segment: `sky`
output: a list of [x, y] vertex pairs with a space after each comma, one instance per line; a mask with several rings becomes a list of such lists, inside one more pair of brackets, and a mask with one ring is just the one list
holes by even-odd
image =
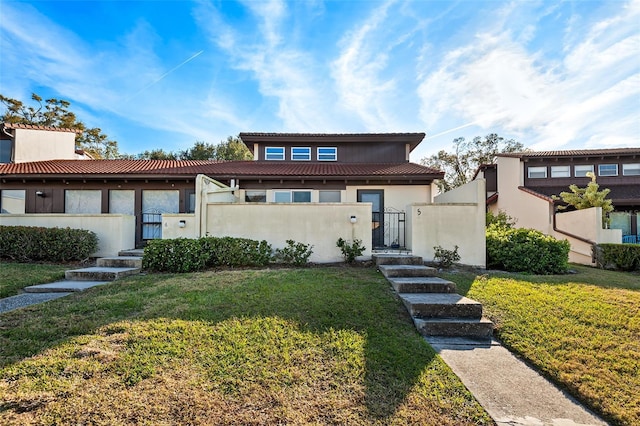
[[410, 157], [414, 163], [441, 150], [451, 151], [453, 139], [497, 134], [535, 150], [640, 147], [640, 0], [576, 1], [267, 1], [114, 1], [24, 1], [0, 0], [0, 94], [29, 103], [31, 94], [71, 101], [71, 109], [88, 127], [98, 127], [119, 145], [120, 152], [130, 154], [161, 148], [167, 151], [185, 150], [198, 141], [216, 144], [242, 132], [356, 133], [423, 132], [428, 135]]

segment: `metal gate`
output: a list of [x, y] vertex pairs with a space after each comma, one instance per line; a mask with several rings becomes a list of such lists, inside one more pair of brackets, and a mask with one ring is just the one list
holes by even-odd
[[372, 242], [374, 250], [402, 250], [406, 249], [406, 213], [392, 208], [385, 208], [383, 213], [374, 213], [372, 218], [373, 226], [377, 226], [382, 229], [382, 233], [374, 233]]

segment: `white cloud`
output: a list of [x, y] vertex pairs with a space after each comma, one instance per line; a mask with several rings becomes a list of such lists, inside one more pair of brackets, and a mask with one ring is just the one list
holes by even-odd
[[[421, 119], [438, 132], [446, 130], [436, 127], [448, 117], [457, 116], [459, 125], [470, 122], [477, 123], [482, 130], [524, 136], [522, 142], [537, 149], [558, 149], [567, 144], [585, 143], [594, 144], [598, 141], [610, 145], [638, 145], [637, 127], [627, 118], [630, 114], [638, 119], [640, 112], [637, 96], [640, 92], [640, 38], [637, 27], [638, 17], [637, 4], [620, 9], [617, 14], [586, 26], [572, 25], [572, 31], [582, 31], [587, 33], [567, 35], [566, 40], [582, 40], [564, 49], [562, 61], [545, 59], [542, 52], [528, 50], [528, 42], [533, 31], [529, 29], [526, 37], [514, 40], [507, 19], [489, 32], [479, 32], [473, 41], [452, 51], [422, 80], [418, 90], [421, 101]], [[574, 23], [582, 20], [574, 17], [570, 20]]]

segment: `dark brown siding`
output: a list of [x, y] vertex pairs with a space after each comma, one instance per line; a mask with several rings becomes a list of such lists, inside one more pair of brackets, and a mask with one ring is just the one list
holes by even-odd
[[365, 143], [323, 144], [307, 144], [303, 143], [297, 144], [269, 143], [262, 143], [259, 148], [260, 152], [259, 161], [266, 161], [265, 151], [267, 147], [285, 147], [285, 161], [291, 161], [291, 147], [311, 147], [311, 162], [317, 162], [317, 147], [336, 147], [338, 154], [337, 162], [342, 163], [401, 163], [406, 162], [406, 148], [405, 144], [395, 143], [383, 143], [369, 144]]

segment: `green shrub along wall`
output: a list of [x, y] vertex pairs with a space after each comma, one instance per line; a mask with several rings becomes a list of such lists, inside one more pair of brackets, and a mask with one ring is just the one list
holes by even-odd
[[565, 273], [568, 268], [568, 257], [571, 244], [565, 240], [558, 240], [533, 229], [504, 227], [497, 224], [491, 224], [486, 228], [487, 267], [516, 272], [524, 272], [538, 274], [548, 274]]
[[205, 237], [197, 239], [184, 239], [150, 240], [144, 248], [143, 267], [150, 270], [168, 272], [189, 272], [217, 266], [239, 267], [244, 266], [265, 266], [272, 260], [272, 247], [265, 241], [257, 241], [243, 238], [221, 237]]
[[640, 244], [599, 244], [594, 247], [596, 263], [599, 268], [608, 269], [617, 269], [627, 271], [640, 270]]
[[89, 258], [91, 254], [98, 250], [98, 238], [94, 232], [80, 229], [15, 226], [0, 226], [0, 258], [7, 258], [23, 262], [32, 261], [63, 262], [83, 260]]

